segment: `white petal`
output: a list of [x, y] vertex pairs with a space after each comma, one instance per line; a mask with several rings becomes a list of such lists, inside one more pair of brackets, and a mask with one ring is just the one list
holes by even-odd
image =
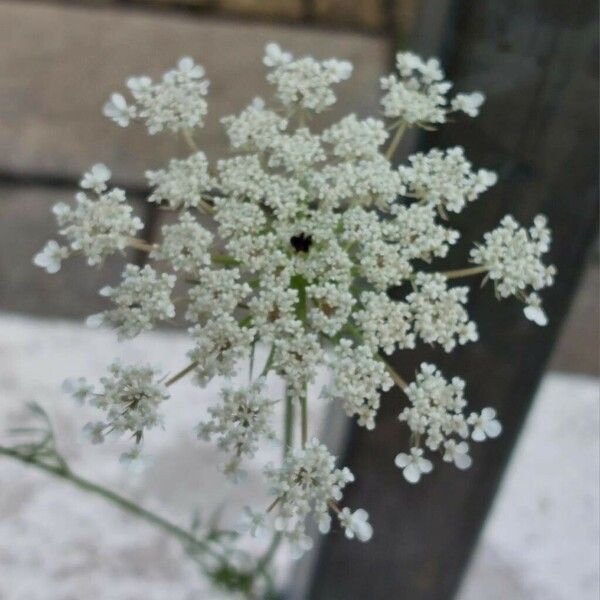
[[409, 456], [405, 453], [399, 453], [395, 458], [394, 463], [395, 461], [395, 465], [399, 468], [405, 468], [411, 461]]
[[526, 306], [523, 311], [526, 318], [539, 326], [546, 326], [549, 322], [546, 314], [541, 307], [531, 306]]
[[371, 525], [366, 521], [360, 521], [355, 527], [356, 536], [361, 542], [365, 542], [369, 541], [372, 537], [373, 533], [373, 529]]
[[485, 433], [481, 427], [475, 427], [472, 432], [471, 438], [475, 441], [480, 442], [485, 441], [486, 437]]
[[406, 480], [411, 483], [416, 483], [420, 480], [421, 476], [421, 471], [415, 463], [411, 463], [403, 469], [403, 474]]
[[486, 424], [485, 428], [485, 432], [489, 438], [495, 438], [499, 436], [502, 431], [502, 427], [499, 421], [493, 420]]
[[87, 317], [85, 323], [87, 327], [93, 328], [97, 328], [101, 327], [104, 321], [103, 313], [97, 313]]
[[484, 422], [493, 420], [496, 416], [496, 410], [490, 407], [487, 407], [482, 409], [481, 413], [481, 417]]
[[422, 458], [418, 458], [420, 459], [417, 459], [417, 465], [419, 469], [421, 472], [426, 474], [431, 472], [433, 468], [433, 466], [432, 462], [427, 459]]
[[467, 469], [472, 465], [472, 459], [469, 455], [461, 453], [455, 454], [454, 461], [456, 467], [462, 470]]

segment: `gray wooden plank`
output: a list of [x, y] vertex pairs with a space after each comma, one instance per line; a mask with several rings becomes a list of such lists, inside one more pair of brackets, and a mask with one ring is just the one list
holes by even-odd
[[377, 108], [377, 80], [386, 62], [386, 43], [376, 37], [221, 21], [207, 17], [190, 18], [181, 15], [118, 8], [44, 4], [10, 1], [0, 4], [0, 175], [46, 178], [66, 177], [74, 180], [94, 162], [103, 161], [113, 169], [116, 179], [126, 185], [144, 185], [143, 170], [162, 166], [167, 159], [185, 152], [185, 147], [168, 135], [148, 137], [140, 128], [121, 129], [103, 118], [101, 108], [111, 92], [122, 88], [124, 80], [132, 74], [149, 74], [155, 77], [174, 65], [181, 55], [190, 55], [205, 65], [211, 82], [208, 123], [198, 137], [201, 147], [212, 157], [221, 156], [227, 151], [219, 118], [242, 108], [256, 96], [268, 94], [262, 57], [264, 45], [274, 39], [300, 54], [314, 53], [324, 58], [334, 56], [352, 60], [356, 68], [352, 81], [340, 86], [340, 102], [325, 118], [330, 119], [353, 110], [363, 113]]

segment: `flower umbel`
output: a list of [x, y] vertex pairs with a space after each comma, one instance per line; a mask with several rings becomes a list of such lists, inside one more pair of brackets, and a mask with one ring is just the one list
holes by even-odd
[[[146, 171], [149, 202], [159, 206], [166, 218], [155, 241], [139, 239], [144, 226], [121, 189], [110, 186], [110, 169], [97, 163], [82, 177], [74, 205], [59, 203], [53, 209], [63, 241], [49, 241], [33, 262], [53, 274], [70, 255], [82, 254], [90, 265], [99, 265], [108, 257], [132, 247], [147, 254], [146, 266], [127, 264], [120, 283], [100, 290], [115, 306], [89, 319], [90, 324], [110, 324], [120, 338], [132, 338], [180, 315], [187, 321], [190, 341], [186, 364], [168, 380], [152, 367], [111, 365], [98, 390], [83, 380], [72, 381], [66, 387], [80, 403], [87, 401], [102, 411], [101, 419], [85, 427], [92, 441], [102, 442], [109, 433], [130, 435], [136, 444], [122, 459], [133, 469], [145, 463], [140, 446], [146, 431], [162, 425], [161, 404], [169, 400], [168, 388], [187, 375], [200, 388], [221, 376], [221, 397], [196, 430], [199, 438], [214, 442], [227, 456], [223, 471], [237, 480], [243, 460], [259, 458], [262, 443], [275, 441], [283, 450], [283, 464], [262, 469], [272, 502], [265, 510], [247, 509], [245, 532], [271, 531], [274, 540], [255, 570], [263, 574], [280, 540], [288, 542], [297, 557], [312, 546], [310, 521], [327, 534], [335, 517], [349, 539], [369, 540], [373, 533], [366, 510], [339, 506], [344, 488], [355, 478], [313, 434], [308, 405], [333, 398], [360, 425], [374, 430], [383, 392], [402, 394], [405, 404], [398, 417], [410, 430], [409, 448], [394, 459], [407, 481], [414, 483], [433, 471], [432, 453], [461, 470], [471, 466], [470, 444], [499, 436], [502, 428], [492, 407], [466, 414], [465, 381], [455, 376], [448, 381], [434, 365], [423, 363], [410, 384], [386, 362], [395, 353], [427, 344], [449, 351], [478, 339], [477, 326], [469, 315], [469, 285], [453, 285], [454, 277], [480, 276], [493, 282], [498, 298], [514, 296], [525, 305], [524, 317], [541, 326], [548, 323], [539, 292], [552, 283], [556, 270], [542, 261], [550, 246], [550, 232], [542, 215], [526, 230], [509, 215], [470, 252], [471, 266], [447, 272], [439, 263], [459, 241], [460, 233], [450, 226], [450, 217], [467, 209], [497, 182], [495, 172], [473, 166], [462, 147], [414, 154], [398, 167], [392, 158], [405, 131], [412, 127], [430, 128], [444, 124], [452, 112], [477, 117], [485, 97], [479, 92], [450, 95], [451, 86], [436, 59], [423, 59], [407, 51], [396, 56], [396, 71], [381, 80], [383, 117], [345, 116], [319, 130], [312, 118], [327, 111], [337, 100], [338, 86], [351, 77], [352, 65], [344, 60], [297, 57], [271, 42], [262, 57], [274, 98], [255, 98], [241, 112], [221, 119], [231, 152], [213, 164], [195, 141], [208, 113], [208, 80], [202, 67], [186, 56], [157, 82], [144, 75], [127, 80], [129, 96], [113, 93], [103, 113], [121, 127], [142, 121], [150, 134], [177, 134], [190, 148], [161, 167]], [[319, 368], [328, 368], [330, 379], [317, 398], [309, 397]], [[250, 381], [245, 385], [232, 383], [243, 361], [250, 360]], [[279, 403], [284, 405], [285, 425], [280, 434], [273, 421]], [[283, 399], [273, 394], [270, 382], [275, 377], [286, 385]], [[269, 352], [260, 370], [254, 363], [258, 344]]]

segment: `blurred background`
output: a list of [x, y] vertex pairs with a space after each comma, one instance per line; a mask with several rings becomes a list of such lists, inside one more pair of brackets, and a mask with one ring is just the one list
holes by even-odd
[[[254, 96], [268, 94], [261, 60], [264, 43], [274, 40], [295, 53], [349, 59], [356, 69], [326, 120], [354, 111], [361, 117], [378, 113], [378, 77], [390, 71], [395, 51], [402, 48], [440, 57], [460, 90], [481, 89], [489, 99], [479, 120], [449, 126], [443, 132], [407, 138], [398, 159], [417, 148], [461, 144], [476, 165], [499, 171], [500, 185], [461, 223], [466, 239], [476, 239], [508, 211], [527, 221], [539, 211], [548, 213], [557, 236], [551, 259], [559, 266], [559, 284], [547, 295], [551, 325], [542, 332], [522, 323], [517, 309], [495, 303], [489, 290], [474, 294], [473, 309], [485, 340], [478, 349], [460, 351], [447, 364], [467, 379], [476, 402], [499, 407], [506, 434], [475, 457], [476, 467], [469, 473], [436, 474], [417, 491], [410, 490], [389, 464], [400, 444], [394, 412], [384, 413], [376, 442], [314, 407], [332, 442], [359, 475], [352, 498], [371, 513], [377, 534], [369, 546], [348, 543], [337, 532], [299, 565], [282, 553], [276, 572], [290, 599], [321, 599], [596, 600], [599, 595], [599, 458], [597, 174], [598, 148], [598, 6], [592, 0], [489, 0], [477, 3], [442, 0], [3, 0], [0, 9], [0, 425], [19, 423], [27, 401], [40, 401], [55, 422], [63, 450], [76, 470], [93, 477], [183, 524], [197, 507], [221, 508], [226, 522], [251, 498], [260, 503], [263, 493], [253, 472], [244, 491], [226, 487], [216, 468], [219, 458], [208, 445], [198, 446], [190, 427], [200, 413], [197, 390], [182, 383], [178, 401], [169, 410], [166, 432], [152, 440], [157, 461], [147, 472], [132, 477], [118, 465], [119, 448], [90, 448], [78, 433], [88, 417], [59, 392], [62, 379], [81, 375], [96, 379], [115, 355], [178, 368], [187, 349], [185, 336], [175, 327], [118, 347], [111, 333], [84, 329], [82, 318], [105, 308], [96, 290], [117, 280], [124, 262], [142, 260], [134, 254], [110, 261], [99, 271], [73, 258], [53, 277], [32, 266], [31, 257], [56, 233], [50, 206], [72, 197], [82, 172], [97, 161], [107, 164], [146, 222], [145, 239], [152, 239], [164, 218], [145, 204], [144, 170], [157, 168], [184, 149], [170, 136], [147, 137], [142, 130], [117, 128], [101, 116], [102, 103], [132, 73], [157, 76], [187, 54], [205, 66], [211, 81], [208, 124], [201, 132], [201, 148], [213, 159], [227, 152], [218, 118], [241, 110]], [[116, 510], [20, 466], [0, 461], [0, 600], [141, 600], [218, 598], [173, 542]]]

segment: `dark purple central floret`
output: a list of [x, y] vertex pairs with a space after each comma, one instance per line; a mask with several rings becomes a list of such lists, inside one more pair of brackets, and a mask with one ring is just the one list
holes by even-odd
[[292, 246], [296, 252], [302, 252], [307, 253], [312, 245], [312, 236], [306, 234], [302, 232], [298, 235], [293, 236], [289, 239]]

